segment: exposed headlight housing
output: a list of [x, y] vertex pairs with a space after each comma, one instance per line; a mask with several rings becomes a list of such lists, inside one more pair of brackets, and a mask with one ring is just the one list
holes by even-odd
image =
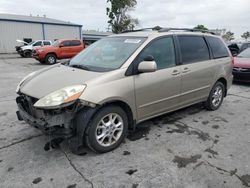
[[49, 94], [46, 96], [37, 101], [34, 105], [35, 107], [40, 108], [49, 108], [51, 109], [56, 108], [61, 105], [64, 104], [69, 103], [78, 99], [81, 95], [86, 87], [86, 85], [75, 85], [67, 87], [66, 87]]
[[24, 77], [19, 83], [16, 89], [16, 93], [18, 93], [20, 89], [20, 87], [25, 80], [33, 76], [36, 72], [37, 71], [33, 72]]

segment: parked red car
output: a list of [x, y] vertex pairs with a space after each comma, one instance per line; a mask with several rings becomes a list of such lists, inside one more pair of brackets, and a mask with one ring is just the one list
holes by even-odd
[[235, 57], [234, 58], [234, 66], [233, 70], [234, 80], [237, 81], [241, 81], [250, 82], [250, 48], [247, 48], [247, 49], [243, 51]]
[[85, 44], [80, 40], [76, 39], [62, 39], [54, 42], [54, 44], [50, 46], [46, 46], [34, 49], [33, 52], [33, 57], [41, 63], [44, 64], [52, 64], [56, 63], [56, 60], [59, 59], [64, 59], [71, 58], [77, 54], [85, 48]]

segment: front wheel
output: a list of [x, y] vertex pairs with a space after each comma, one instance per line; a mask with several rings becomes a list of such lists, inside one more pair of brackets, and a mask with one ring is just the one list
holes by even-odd
[[46, 64], [47, 64], [51, 65], [56, 63], [56, 56], [53, 54], [48, 54], [47, 56], [46, 54], [45, 60]]
[[108, 152], [118, 147], [125, 138], [127, 134], [128, 126], [128, 119], [126, 114], [123, 109], [122, 109], [118, 106], [106, 106], [98, 111], [90, 122], [87, 128], [85, 135], [85, 142], [89, 148], [98, 153], [103, 153]]
[[27, 57], [31, 57], [31, 51], [27, 50], [28, 51], [24, 51], [24, 57], [29, 58]]
[[218, 109], [221, 105], [222, 104], [225, 93], [225, 87], [223, 83], [218, 81], [218, 83], [217, 81], [210, 92], [209, 96], [206, 102], [205, 103], [205, 107], [209, 110], [213, 111]]

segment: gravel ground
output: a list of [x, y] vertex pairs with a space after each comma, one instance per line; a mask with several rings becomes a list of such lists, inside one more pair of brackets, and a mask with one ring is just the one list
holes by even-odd
[[33, 59], [15, 58], [17, 57], [0, 56], [0, 177], [0, 187], [24, 187], [39, 187], [43, 188], [58, 187], [72, 188], [79, 187], [124, 187], [141, 188], [148, 187], [181, 188], [189, 188], [228, 187], [233, 188], [250, 187], [250, 105], [250, 85], [244, 84], [234, 84], [220, 109], [213, 112], [207, 111], [199, 104], [147, 121], [139, 125], [135, 133], [131, 134], [119, 148], [114, 151], [104, 154], [95, 154], [87, 149], [80, 157], [69, 152], [67, 141], [63, 143], [60, 149], [45, 152], [43, 146], [49, 139], [24, 122], [19, 122], [16, 117], [15, 90], [18, 83], [24, 76], [33, 71], [45, 67]]

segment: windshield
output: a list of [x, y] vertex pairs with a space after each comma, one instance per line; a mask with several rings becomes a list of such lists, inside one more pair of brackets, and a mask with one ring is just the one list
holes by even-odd
[[112, 37], [108, 37], [103, 39], [102, 39], [91, 45], [76, 56], [70, 61], [70, 66], [81, 67], [91, 71], [103, 72], [117, 69], [122, 66], [125, 62], [145, 40], [145, 38]]
[[32, 45], [37, 41], [33, 41], [33, 42], [28, 43], [28, 45]]
[[51, 45], [54, 46], [59, 46], [60, 43], [62, 43], [58, 40], [57, 40]]
[[244, 58], [250, 58], [250, 48], [247, 48], [247, 49], [243, 51], [239, 54], [238, 55], [237, 57]]

